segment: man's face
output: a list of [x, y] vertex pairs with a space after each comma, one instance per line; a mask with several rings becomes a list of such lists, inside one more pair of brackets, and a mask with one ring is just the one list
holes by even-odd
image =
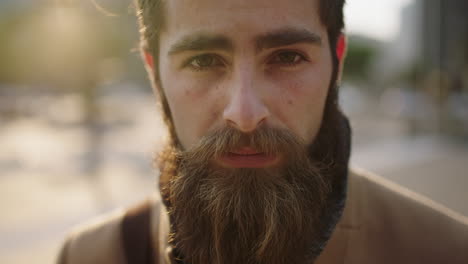
[[[168, 102], [178, 138], [184, 149], [188, 149], [209, 133], [226, 126], [231, 126], [244, 133], [251, 133], [261, 126], [265, 126], [288, 130], [308, 144], [312, 143], [320, 127], [327, 93], [332, 73], [332, 61], [326, 28], [320, 22], [317, 0], [200, 0], [196, 1], [182, 0], [166, 1], [165, 30], [160, 34], [159, 80]], [[219, 160], [219, 164], [231, 167], [262, 167], [279, 161], [280, 157], [260, 157], [257, 159]], [[244, 148], [238, 150], [236, 154], [244, 155], [256, 154], [254, 149]]]
[[[332, 223], [322, 223], [337, 210], [327, 207], [331, 197], [333, 170], [329, 164], [314, 158], [311, 149], [323, 149], [310, 144], [317, 138], [317, 142], [337, 142], [339, 130], [328, 129], [337, 125], [338, 108], [329, 99], [323, 126], [329, 128], [320, 131], [329, 87], [332, 87], [332, 60], [326, 28], [320, 22], [318, 0], [173, 0], [165, 2], [165, 26], [160, 35], [157, 84], [166, 97], [177, 138], [183, 149], [171, 147], [161, 154], [160, 165], [164, 178], [161, 182], [163, 196], [168, 203], [172, 226], [171, 242], [179, 252], [179, 256], [190, 263], [269, 263], [302, 263], [315, 257], [326, 242], [324, 233]], [[335, 149], [331, 147], [326, 153]]]

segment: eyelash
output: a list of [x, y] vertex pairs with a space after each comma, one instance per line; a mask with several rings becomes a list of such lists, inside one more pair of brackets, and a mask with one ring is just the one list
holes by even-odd
[[304, 62], [308, 62], [309, 60], [307, 57], [299, 52], [291, 50], [282, 50], [277, 52], [272, 55], [272, 59], [269, 60], [272, 61], [279, 58], [278, 57], [278, 56], [287, 54], [297, 56], [299, 57], [299, 61], [295, 62], [273, 62], [269, 64], [281, 64], [287, 67], [293, 67], [298, 66], [298, 65], [303, 63]]
[[[211, 68], [218, 67], [225, 64], [223, 59], [219, 57], [219, 56], [215, 54], [207, 53], [208, 54], [203, 54], [191, 57], [184, 62], [183, 67], [188, 67], [195, 71], [205, 71]], [[306, 56], [296, 51], [286, 50], [282, 50], [273, 54], [269, 60], [270, 61], [274, 61], [272, 60], [278, 59], [278, 56], [288, 54], [292, 55], [299, 56], [299, 61], [295, 62], [269, 62], [270, 65], [281, 64], [287, 67], [293, 67], [297, 66], [302, 63], [309, 61]], [[212, 66], [195, 66], [191, 64], [198, 59], [202, 59], [204, 58], [209, 58], [212, 60], [217, 60], [216, 65]]]
[[[183, 67], [187, 67], [195, 71], [204, 71], [214, 67], [221, 66], [219, 65], [224, 64], [224, 61], [218, 55], [214, 54], [206, 53], [208, 54], [203, 54], [192, 57], [191, 57], [184, 62]], [[200, 66], [198, 67], [191, 64], [197, 60], [197, 59], [201, 59], [204, 58], [209, 58], [213, 60], [217, 60], [217, 62], [215, 66]]]

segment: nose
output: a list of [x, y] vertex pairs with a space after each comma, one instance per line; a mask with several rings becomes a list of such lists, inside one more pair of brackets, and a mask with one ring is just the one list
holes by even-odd
[[261, 124], [266, 121], [269, 116], [268, 108], [263, 101], [261, 97], [261, 91], [260, 86], [255, 85], [255, 77], [253, 71], [245, 69], [231, 79], [229, 99], [223, 113], [223, 117], [226, 123], [234, 127], [240, 131], [246, 133], [252, 132]]

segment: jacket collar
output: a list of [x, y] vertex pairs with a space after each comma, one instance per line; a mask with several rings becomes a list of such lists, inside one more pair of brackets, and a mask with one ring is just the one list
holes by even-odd
[[349, 169], [348, 179], [347, 193], [345, 207], [341, 218], [332, 234], [332, 235], [325, 248], [317, 260], [315, 264], [326, 264], [345, 263], [345, 258], [349, 256], [348, 247], [351, 237], [357, 234], [361, 228], [359, 204], [361, 199], [360, 198], [361, 193], [359, 189], [360, 187], [358, 183], [356, 173]]

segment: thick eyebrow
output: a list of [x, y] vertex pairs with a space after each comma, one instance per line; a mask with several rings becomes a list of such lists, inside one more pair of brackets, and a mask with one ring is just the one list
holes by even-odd
[[179, 53], [187, 51], [192, 51], [215, 50], [220, 50], [218, 49], [231, 51], [234, 49], [233, 44], [227, 37], [219, 35], [206, 34], [202, 33], [196, 33], [184, 37], [171, 46], [168, 53], [169, 55], [173, 55]]
[[304, 29], [285, 28], [285, 29], [276, 30], [262, 35], [255, 38], [255, 44], [257, 53], [262, 50], [272, 48], [290, 45], [298, 43], [308, 43], [320, 46], [322, 45], [322, 38], [317, 34]]

